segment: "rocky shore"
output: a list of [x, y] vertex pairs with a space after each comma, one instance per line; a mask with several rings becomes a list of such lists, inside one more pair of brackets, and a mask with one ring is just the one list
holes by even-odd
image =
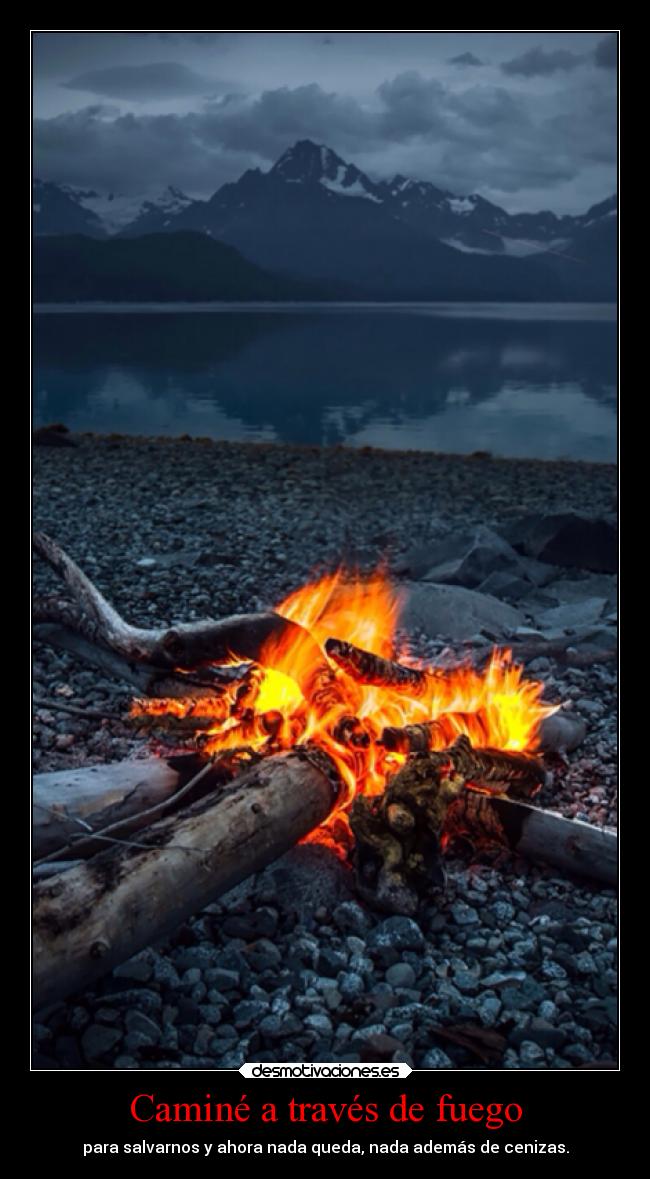
[[[34, 524], [61, 543], [130, 622], [153, 626], [270, 607], [322, 569], [345, 563], [368, 570], [383, 561], [404, 589], [403, 638], [417, 657], [443, 662], [502, 643], [541, 646], [527, 672], [545, 681], [545, 697], [584, 720], [587, 735], [576, 750], [554, 760], [554, 782], [540, 798], [540, 805], [611, 827], [617, 816], [616, 661], [601, 659], [616, 643], [616, 470], [600, 464], [498, 460], [479, 454], [469, 457], [160, 439], [85, 436], [34, 450]], [[235, 1068], [245, 1060], [406, 1060], [418, 1068], [541, 1068], [604, 1067], [617, 1057], [617, 957], [615, 897], [611, 891], [558, 878], [549, 870], [511, 859], [495, 865], [450, 859], [446, 894], [412, 919], [371, 914], [354, 896], [348, 869], [323, 848], [302, 846], [188, 923], [167, 944], [146, 950], [88, 992], [39, 1015], [34, 1034], [35, 1068]], [[34, 769], [40, 771], [121, 759], [147, 751], [120, 718], [130, 703], [129, 689], [40, 644], [34, 644]], [[34, 584], [39, 593], [53, 585], [49, 571], [34, 563]], [[67, 707], [104, 715], [103, 720], [62, 710]]]

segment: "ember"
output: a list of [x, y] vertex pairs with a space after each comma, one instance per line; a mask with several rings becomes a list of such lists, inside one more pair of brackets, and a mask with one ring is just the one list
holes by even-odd
[[[511, 652], [495, 650], [486, 669], [480, 672], [468, 664], [447, 670], [411, 664], [394, 643], [400, 608], [399, 594], [381, 570], [367, 577], [349, 575], [342, 570], [295, 591], [276, 608], [276, 614], [296, 625], [272, 634], [262, 645], [255, 664], [243, 664], [232, 651], [229, 662], [240, 666], [243, 677], [222, 688], [217, 696], [194, 700], [135, 699], [131, 717], [145, 722], [152, 717], [176, 732], [190, 729], [203, 752], [212, 754], [243, 747], [261, 756], [310, 742], [333, 758], [346, 788], [341, 804], [345, 811], [357, 795], [373, 796], [384, 791], [387, 781], [405, 764], [407, 753], [444, 750], [463, 736], [474, 746], [526, 755], [537, 751], [541, 721], [557, 709], [541, 702], [543, 685], [523, 678], [523, 669], [512, 661]], [[321, 829], [308, 838], [318, 840], [328, 839]], [[512, 775], [504, 770], [504, 782]]]

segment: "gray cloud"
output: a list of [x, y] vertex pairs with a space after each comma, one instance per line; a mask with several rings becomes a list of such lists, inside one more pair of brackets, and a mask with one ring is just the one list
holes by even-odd
[[616, 33], [611, 33], [597, 44], [594, 54], [594, 59], [597, 66], [608, 69], [616, 69], [618, 64], [618, 38]]
[[34, 123], [35, 173], [42, 178], [122, 192], [154, 191], [171, 183], [193, 194], [210, 195], [225, 182], [237, 179], [247, 167], [267, 167], [296, 139], [308, 138], [325, 143], [378, 178], [399, 171], [459, 193], [513, 194], [509, 208], [554, 207], [556, 191], [578, 211], [606, 195], [615, 187], [616, 113], [610, 86], [592, 70], [573, 85], [543, 99], [521, 87], [515, 94], [504, 86], [478, 85], [460, 91], [411, 69], [384, 81], [370, 101], [326, 90], [316, 84], [269, 89], [256, 96], [232, 93], [204, 102], [199, 110], [161, 114], [125, 114], [100, 103]]
[[160, 62], [137, 65], [125, 65], [93, 70], [81, 74], [62, 84], [66, 89], [86, 91], [103, 96], [141, 101], [163, 98], [200, 95], [205, 96], [221, 88], [215, 80], [203, 76], [183, 64], [175, 62]]
[[534, 47], [522, 54], [502, 63], [500, 68], [505, 74], [529, 77], [550, 75], [560, 71], [571, 71], [584, 62], [584, 57], [566, 49], [546, 50], [541, 47]]
[[468, 66], [475, 67], [482, 66], [484, 63], [471, 52], [466, 52], [448, 59], [448, 64], [452, 64], [458, 66]]

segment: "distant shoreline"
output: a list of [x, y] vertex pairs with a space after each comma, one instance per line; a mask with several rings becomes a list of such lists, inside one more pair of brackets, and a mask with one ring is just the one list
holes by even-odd
[[34, 303], [33, 314], [145, 314], [238, 313], [243, 314], [259, 312], [290, 313], [313, 312], [331, 313], [344, 312], [365, 312], [428, 311], [441, 317], [547, 319], [597, 320], [615, 323], [617, 315], [617, 304], [613, 302], [453, 301], [446, 302], [424, 301], [339, 301], [293, 301], [125, 302], [88, 301], [69, 303]]
[[[55, 449], [64, 453], [116, 450], [126, 447], [137, 453], [153, 446], [199, 448], [204, 454], [207, 448], [220, 448], [233, 456], [265, 451], [285, 452], [298, 458], [316, 454], [324, 458], [337, 455], [393, 463], [422, 463], [469, 464], [476, 470], [482, 464], [526, 467], [589, 468], [616, 471], [619, 464], [615, 462], [568, 458], [537, 458], [501, 455], [480, 451], [465, 453], [411, 449], [401, 450], [370, 446], [351, 446], [340, 444], [318, 446], [308, 443], [292, 443], [275, 440], [238, 440], [186, 435], [154, 435], [66, 431], [77, 445]], [[57, 429], [52, 425], [42, 425], [35, 430], [34, 435]], [[34, 441], [40, 452], [42, 445]]]

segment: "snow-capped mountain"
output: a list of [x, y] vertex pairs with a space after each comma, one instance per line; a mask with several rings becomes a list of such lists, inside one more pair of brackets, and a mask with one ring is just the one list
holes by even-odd
[[146, 197], [112, 193], [100, 194], [94, 190], [36, 180], [34, 184], [33, 211], [37, 235], [52, 235], [81, 232], [97, 237], [110, 236], [120, 233], [130, 226], [137, 225], [140, 218], [158, 216], [162, 227], [166, 219], [170, 219], [192, 203], [191, 199], [171, 185], [156, 197]]
[[559, 216], [551, 212], [511, 214], [478, 194], [461, 195], [398, 174], [390, 180], [374, 180], [326, 146], [302, 139], [287, 150], [268, 171], [249, 169], [237, 181], [223, 185], [207, 200], [193, 200], [172, 187], [156, 199], [107, 197], [54, 184], [35, 186], [37, 234], [76, 233], [137, 237], [153, 233], [198, 232], [235, 247], [245, 258], [268, 271], [320, 282], [342, 283], [361, 293], [399, 298], [435, 297], [478, 298], [612, 298], [616, 289], [617, 200], [615, 195], [579, 216]]

